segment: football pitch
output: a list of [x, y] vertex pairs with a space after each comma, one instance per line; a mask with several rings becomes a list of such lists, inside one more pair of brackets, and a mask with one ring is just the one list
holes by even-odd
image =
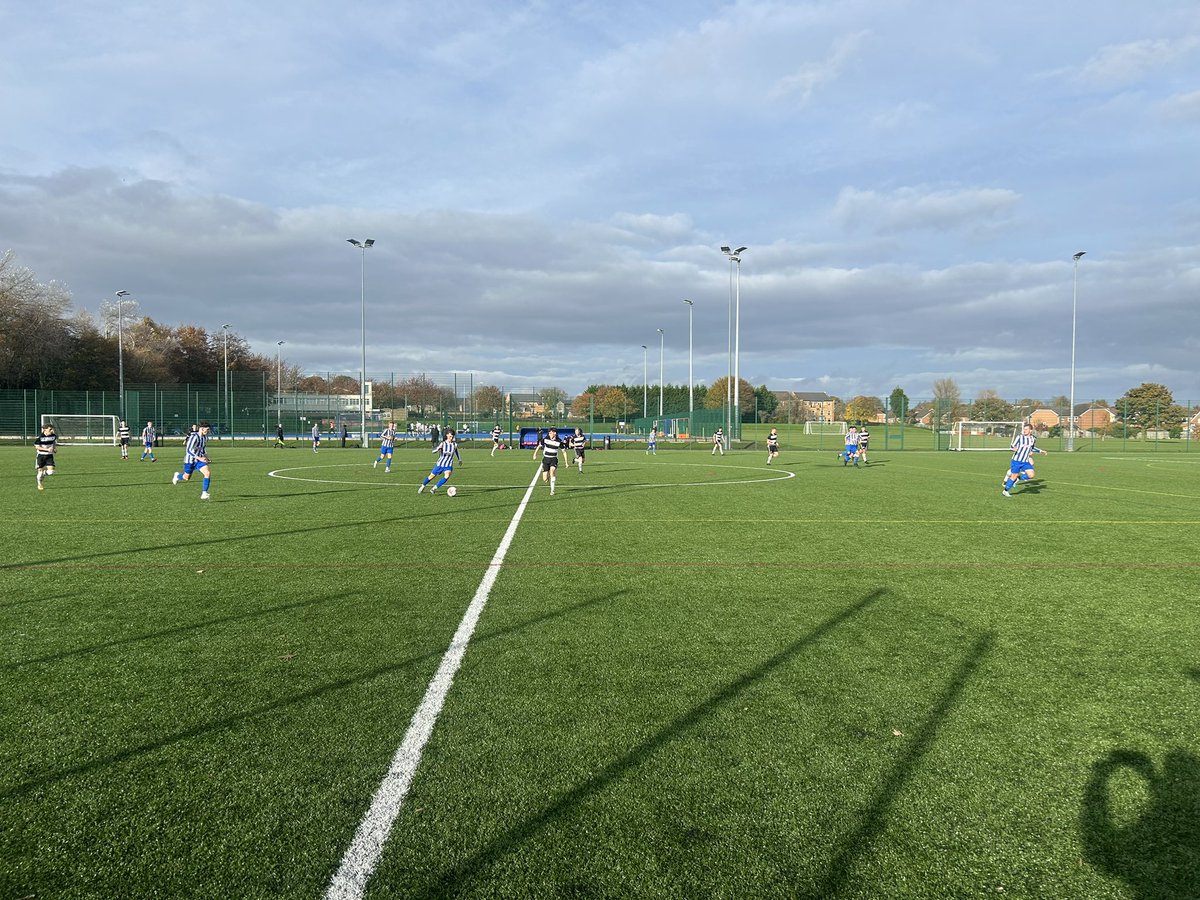
[[[1183, 898], [1200, 896], [1200, 454], [1095, 453], [1036, 456], [1038, 478], [1001, 497], [1008, 453], [873, 452], [870, 466], [844, 467], [830, 452], [749, 452], [590, 450], [583, 474], [564, 466], [552, 498], [529, 452], [466, 450], [454, 497], [416, 493], [434, 458], [427, 447], [398, 450], [390, 474], [369, 450], [231, 447], [212, 442], [212, 499], [201, 502], [199, 481], [172, 486], [181, 449], [162, 449], [157, 463], [119, 460], [115, 448], [64, 448], [43, 493], [35, 489], [33, 448], [0, 448], [0, 624], [0, 897], [589, 897], [919, 897]], [[377, 854], [356, 855], [362, 833], [376, 835]], [[428, 739], [397, 752], [422, 727]]]

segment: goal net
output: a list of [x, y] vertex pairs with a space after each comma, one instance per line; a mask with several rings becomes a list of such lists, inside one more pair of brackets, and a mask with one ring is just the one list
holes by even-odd
[[831, 434], [840, 435], [847, 433], [847, 425], [845, 421], [824, 422], [806, 421], [804, 434], [809, 435]]
[[118, 442], [118, 418], [112, 415], [80, 415], [42, 414], [40, 418], [42, 427], [48, 424], [53, 426], [58, 439], [58, 443], [65, 446], [96, 445], [116, 446]]
[[991, 450], [1000, 451], [1009, 451], [1014, 436], [1020, 433], [1023, 422], [983, 421], [959, 421], [954, 423], [951, 442], [951, 449], [959, 451]]

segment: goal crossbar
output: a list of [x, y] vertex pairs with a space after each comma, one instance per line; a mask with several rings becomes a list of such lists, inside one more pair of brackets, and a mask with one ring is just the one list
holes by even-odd
[[808, 435], [833, 434], [841, 435], [847, 433], [847, 425], [846, 421], [819, 422], [809, 420], [805, 422], [805, 429], [804, 433]]
[[1019, 434], [1024, 423], [1017, 421], [959, 421], [954, 423], [951, 444], [952, 450], [963, 451], [1009, 451], [1013, 437]]
[[49, 424], [53, 426], [59, 443], [64, 446], [116, 446], [118, 442], [118, 418], [113, 415], [42, 414], [39, 419], [42, 426]]

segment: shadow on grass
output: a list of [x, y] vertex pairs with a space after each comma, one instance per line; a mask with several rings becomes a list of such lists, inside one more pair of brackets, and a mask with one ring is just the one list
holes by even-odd
[[[1081, 816], [1081, 833], [1085, 859], [1099, 870], [1126, 882], [1138, 900], [1192, 900], [1200, 895], [1200, 757], [1181, 748], [1168, 751], [1160, 769], [1146, 753], [1127, 749], [1115, 749], [1095, 764], [1084, 794]], [[1119, 812], [1120, 802], [1114, 795], [1111, 783], [1116, 776], [1130, 776], [1141, 781], [1146, 799], [1136, 814]]]
[[[168, 734], [157, 740], [147, 742], [83, 763], [25, 781], [0, 792], [0, 799], [15, 798], [75, 776], [85, 776], [185, 741], [231, 729], [242, 723], [367, 683], [376, 678], [395, 673], [422, 663], [439, 661], [446, 651], [437, 649], [427, 653], [419, 654], [305, 691], [192, 727]], [[477, 645], [508, 636], [613, 600], [628, 592], [621, 590], [541, 614], [525, 621], [476, 636], [473, 643]], [[390, 754], [395, 748], [389, 747], [384, 751]], [[415, 702], [421, 701], [419, 691]]]
[[215, 618], [152, 632], [45, 655], [16, 661], [0, 666], [0, 671], [17, 669], [22, 667], [80, 656], [113, 648], [190, 632], [214, 626], [258, 618], [276, 613], [308, 607], [343, 599], [343, 595], [339, 594], [265, 608], [251, 612]]
[[[228, 535], [207, 539], [187, 537], [175, 542], [159, 544], [154, 546], [105, 550], [60, 557], [0, 564], [0, 571], [28, 569], [57, 566], [68, 563], [128, 556], [136, 553], [169, 551], [187, 548], [193, 549], [245, 541], [255, 541], [286, 536], [302, 535], [365, 526], [395, 525], [400, 522], [411, 522], [429, 518], [443, 519], [447, 510], [440, 505], [436, 508], [405, 515], [390, 515], [385, 518], [350, 521], [273, 531], [259, 532], [243, 535]], [[473, 515], [486, 510], [497, 509], [512, 511], [512, 504], [506, 503], [487, 506], [471, 506], [470, 511]]]
[[826, 877], [813, 893], [801, 893], [796, 896], [822, 898], [838, 896], [860, 857], [869, 850], [886, 826], [889, 813], [897, 798], [933, 744], [944, 721], [958, 704], [961, 693], [991, 649], [995, 636], [989, 632], [976, 640], [937, 699], [929, 715], [917, 731], [913, 733], [906, 749], [877, 791], [874, 800], [861, 814], [861, 824], [846, 840], [830, 864]]
[[425, 886], [420, 895], [430, 897], [452, 896], [462, 891], [491, 864], [572, 810], [586, 799], [602, 791], [629, 771], [636, 768], [704, 719], [735, 700], [746, 690], [788, 663], [823, 637], [871, 607], [888, 593], [886, 588], [877, 588], [732, 682], [719, 689], [707, 699], [673, 721], [589, 778], [561, 796], [557, 801], [489, 842], [460, 863], [444, 871], [436, 881]]

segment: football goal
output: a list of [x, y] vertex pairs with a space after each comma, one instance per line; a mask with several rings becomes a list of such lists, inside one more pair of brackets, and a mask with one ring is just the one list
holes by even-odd
[[42, 414], [40, 420], [43, 427], [48, 423], [53, 426], [58, 439], [58, 443], [65, 446], [76, 446], [95, 445], [116, 446], [118, 442], [118, 417], [111, 415], [84, 415]]
[[954, 423], [951, 442], [951, 449], [959, 451], [991, 450], [1000, 451], [1009, 451], [1014, 436], [1020, 433], [1023, 422], [983, 421], [959, 421]]
[[804, 434], [809, 435], [819, 435], [823, 434], [842, 435], [846, 433], [847, 429], [847, 425], [845, 421], [822, 422], [812, 421], [806, 421]]

